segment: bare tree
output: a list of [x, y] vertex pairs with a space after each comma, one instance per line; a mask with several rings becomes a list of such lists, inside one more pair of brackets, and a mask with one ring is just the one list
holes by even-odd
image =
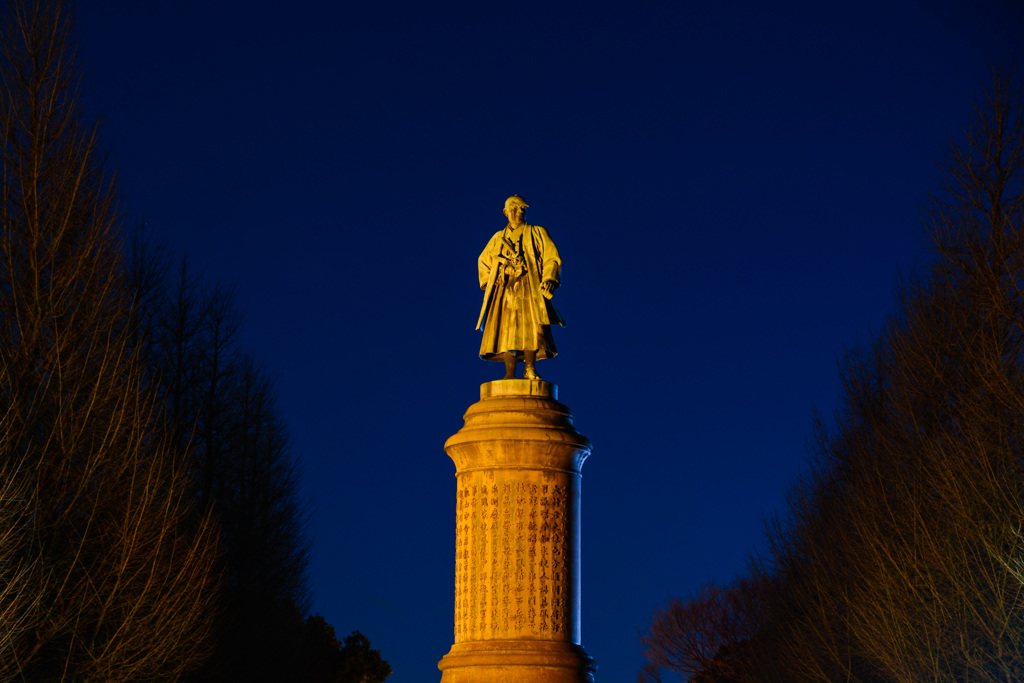
[[[777, 542], [775, 558], [782, 567], [797, 560], [801, 577], [789, 585], [798, 589], [791, 603], [818, 618], [803, 620], [791, 639], [793, 661], [829, 680], [856, 673], [853, 662], [866, 662], [876, 675], [891, 681], [949, 680], [1008, 681], [1024, 677], [1024, 586], [1012, 570], [1021, 557], [1019, 530], [1024, 519], [1022, 461], [1024, 441], [1024, 304], [1019, 287], [1024, 280], [1024, 221], [1022, 184], [1024, 151], [1020, 92], [1000, 72], [962, 142], [953, 143], [944, 168], [946, 184], [925, 210], [937, 258], [925, 276], [902, 287], [898, 314], [868, 351], [851, 355], [844, 366], [845, 408], [831, 434], [822, 433], [816, 450], [821, 468], [804, 491], [795, 533], [810, 552], [798, 556], [795, 543]], [[808, 667], [811, 652], [832, 667]]]
[[[897, 314], [869, 347], [844, 358], [842, 407], [830, 428], [819, 427], [809, 473], [790, 491], [785, 517], [768, 525], [768, 551], [754, 563], [763, 609], [761, 627], [742, 656], [758, 667], [760, 681], [1024, 681], [1024, 300], [1024, 97], [1012, 78], [997, 70], [991, 89], [962, 140], [952, 143], [943, 168], [945, 182], [924, 211], [936, 258], [924, 274], [901, 285]], [[729, 624], [728, 617], [716, 615], [694, 630], [713, 635]], [[692, 612], [700, 602], [683, 605]]]
[[27, 680], [124, 680], [174, 678], [199, 663], [204, 654], [213, 589], [210, 570], [216, 547], [207, 521], [192, 516], [185, 493], [188, 473], [181, 455], [160, 428], [162, 421], [154, 391], [134, 351], [132, 304], [121, 259], [114, 187], [98, 158], [96, 129], [81, 126], [75, 67], [69, 40], [71, 17], [61, 0], [15, 0], [8, 5], [0, 58], [0, 136], [3, 146], [0, 260], [0, 469], [9, 487], [0, 503], [0, 514], [12, 520], [0, 539], [0, 571], [6, 578], [0, 597], [5, 632], [1, 634], [0, 677]]
[[647, 663], [638, 679], [639, 683], [661, 683], [663, 674], [670, 672], [698, 683], [744, 683], [762, 680], [748, 653], [752, 639], [758, 637], [762, 619], [760, 601], [765, 589], [756, 586], [751, 579], [740, 579], [726, 587], [706, 585], [694, 596], [687, 600], [670, 600], [668, 604], [656, 611], [647, 634], [641, 637]]
[[[31, 617], [38, 605], [39, 596], [32, 592], [31, 573], [39, 567], [34, 557], [27, 557], [23, 550], [30, 537], [29, 517], [26, 505], [29, 487], [25, 463], [12, 458], [3, 458], [0, 462], [0, 526], [0, 625], [0, 662], [12, 661], [18, 644], [32, 626]], [[14, 667], [0, 665], [0, 674], [14, 672]], [[0, 433], [7, 433], [6, 420], [0, 420]]]
[[[885, 362], [871, 390], [882, 398], [869, 423], [876, 447], [857, 456], [866, 460], [853, 483], [868, 497], [856, 507], [851, 531], [863, 538], [864, 569], [874, 579], [866, 587], [889, 586], [885, 604], [874, 590], [852, 604], [853, 625], [865, 648], [895, 680], [920, 680], [922, 676], [985, 681], [1016, 680], [1024, 676], [1024, 586], [1007, 569], [1021, 554], [1017, 530], [1024, 519], [1024, 479], [1020, 464], [1024, 451], [1024, 303], [1020, 289], [1024, 276], [1024, 125], [1021, 91], [1005, 74], [997, 73], [990, 91], [962, 142], [952, 144], [945, 167], [945, 185], [925, 211], [938, 258], [925, 282], [904, 292], [901, 318], [885, 335]], [[881, 503], [895, 514], [880, 515]], [[915, 637], [904, 635], [911, 626]]]

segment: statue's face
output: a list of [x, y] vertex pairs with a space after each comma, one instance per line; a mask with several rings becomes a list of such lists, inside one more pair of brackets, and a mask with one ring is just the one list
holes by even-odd
[[505, 214], [512, 225], [517, 225], [522, 224], [525, 220], [526, 207], [520, 204], [512, 204], [506, 209]]

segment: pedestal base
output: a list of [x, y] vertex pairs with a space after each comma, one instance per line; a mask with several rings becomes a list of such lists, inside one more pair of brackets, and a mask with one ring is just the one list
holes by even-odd
[[514, 640], [494, 640], [455, 644], [438, 665], [442, 673], [442, 683], [593, 683], [596, 664], [585, 652], [581, 646], [563, 642]]

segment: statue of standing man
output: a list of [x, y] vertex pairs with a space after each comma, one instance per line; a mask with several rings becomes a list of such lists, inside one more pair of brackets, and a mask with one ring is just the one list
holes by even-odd
[[525, 361], [524, 379], [540, 380], [535, 367], [536, 360], [554, 357], [557, 352], [550, 329], [551, 324], [564, 325], [564, 321], [551, 300], [560, 283], [561, 258], [545, 228], [526, 223], [525, 214], [528, 205], [518, 194], [506, 199], [504, 211], [509, 223], [491, 238], [478, 259], [479, 281], [485, 295], [476, 329], [483, 325], [483, 337], [479, 355], [486, 360], [503, 361], [505, 365], [505, 379], [514, 379], [517, 360]]

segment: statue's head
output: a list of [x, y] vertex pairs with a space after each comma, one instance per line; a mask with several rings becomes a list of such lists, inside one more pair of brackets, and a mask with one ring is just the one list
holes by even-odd
[[504, 213], [506, 217], [512, 218], [510, 212], [513, 207], [520, 207], [521, 215], [525, 216], [525, 209], [529, 206], [521, 196], [517, 195], [514, 195], [506, 199], [504, 206]]

